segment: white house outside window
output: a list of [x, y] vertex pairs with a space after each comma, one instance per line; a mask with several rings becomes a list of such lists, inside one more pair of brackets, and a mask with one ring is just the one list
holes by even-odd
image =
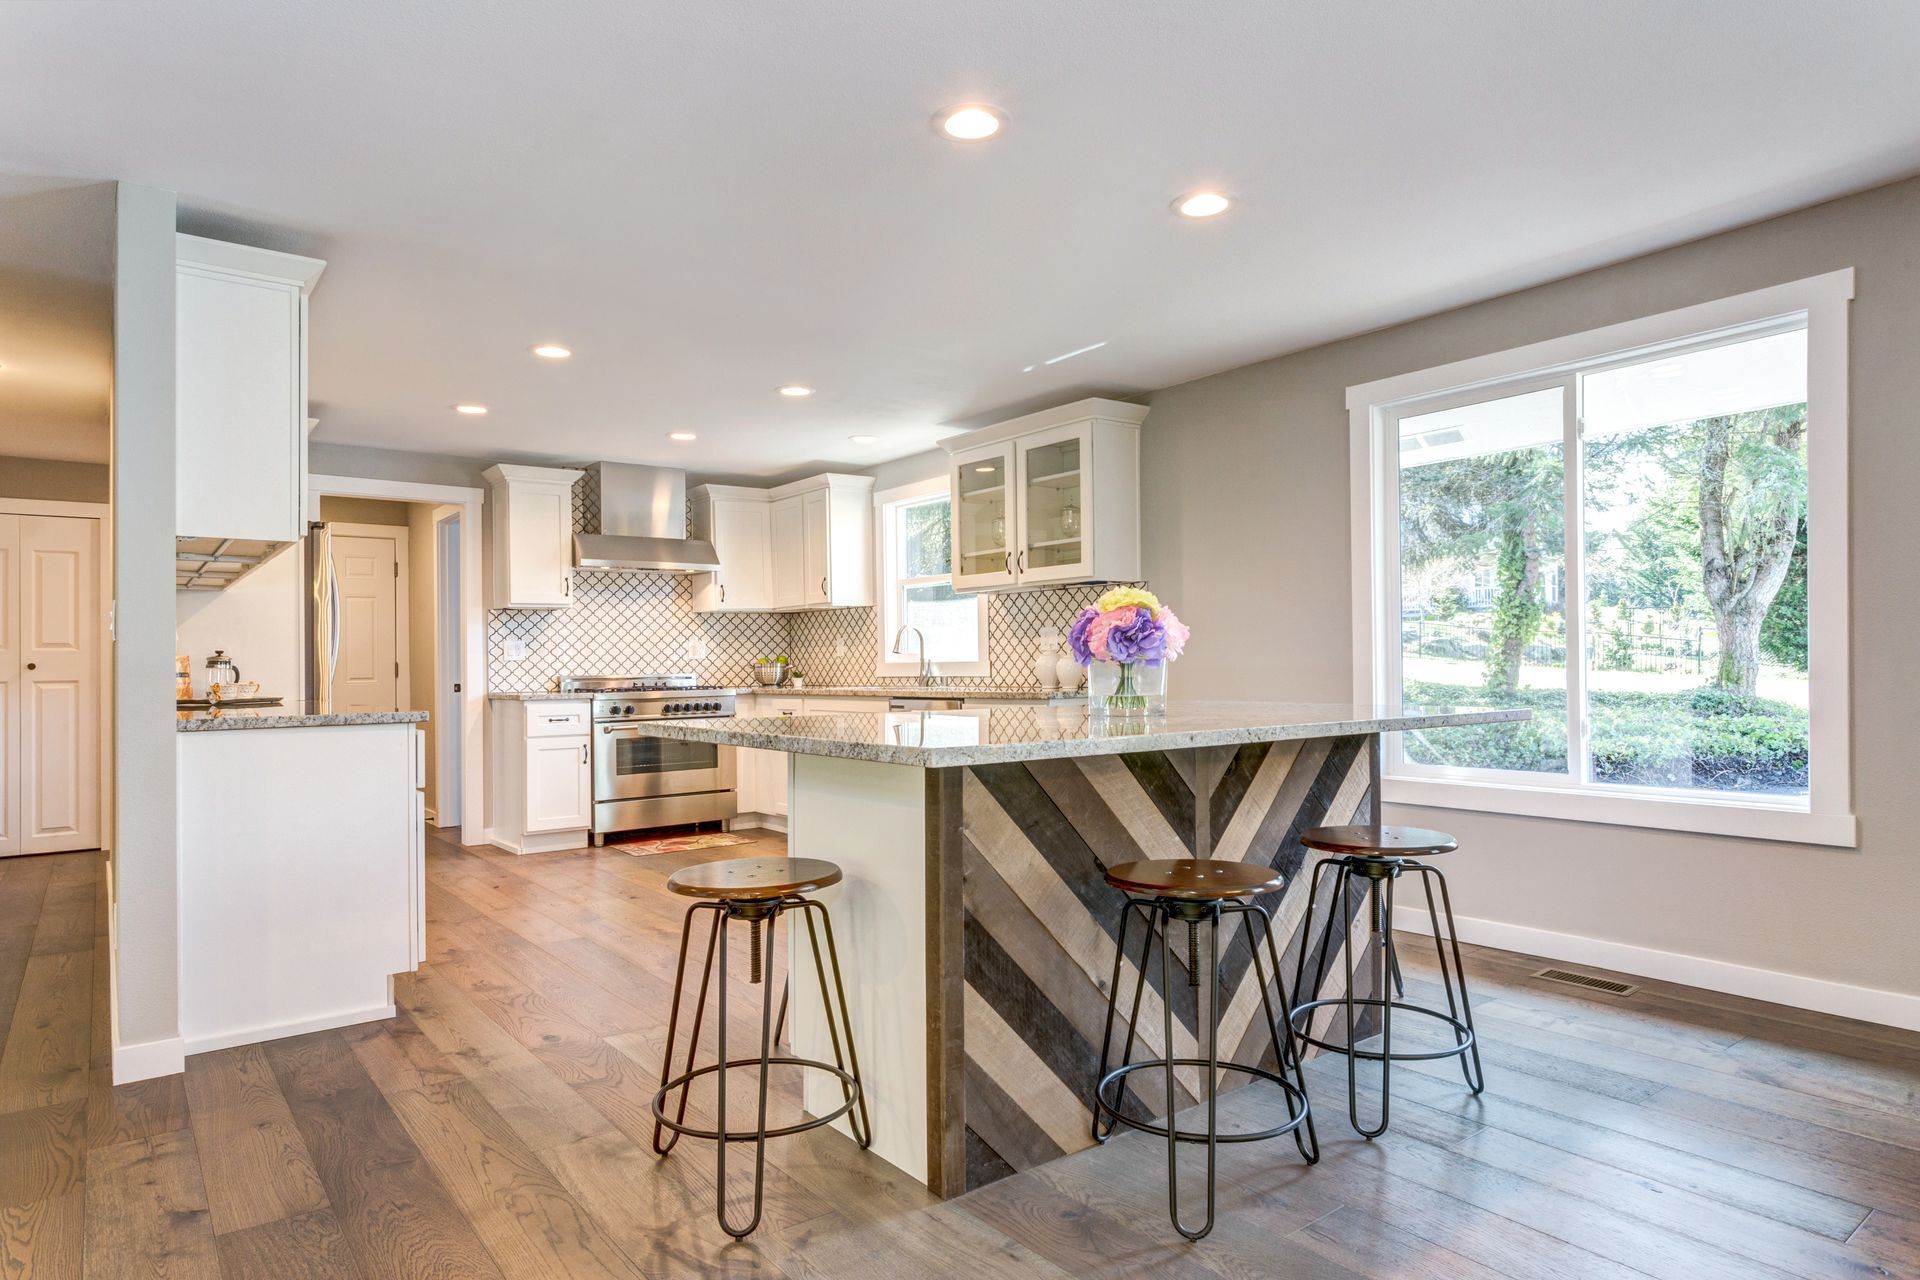
[[1846, 598], [1846, 309], [1852, 273], [1844, 272], [1349, 390], [1355, 458], [1357, 693], [1368, 702], [1528, 707], [1530, 722], [1388, 735], [1384, 795], [1396, 801], [1845, 844], [1855, 838], [1848, 793]]
[[[989, 673], [985, 634], [986, 603], [981, 596], [956, 594], [951, 585], [951, 504], [948, 482], [942, 478], [876, 494], [880, 615], [878, 672], [885, 675], [915, 675], [920, 671], [919, 636], [925, 637], [926, 655], [942, 675], [984, 675]], [[893, 653], [895, 637], [903, 626], [911, 629], [902, 647], [904, 653]]]

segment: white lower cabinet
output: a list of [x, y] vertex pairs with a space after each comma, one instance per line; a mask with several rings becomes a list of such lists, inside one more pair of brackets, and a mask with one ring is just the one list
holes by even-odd
[[500, 700], [492, 701], [491, 735], [494, 767], [492, 843], [517, 854], [586, 846], [593, 815], [589, 704], [585, 702]]
[[590, 754], [588, 737], [529, 739], [526, 744], [526, 804], [525, 829], [528, 834], [581, 829], [591, 827], [592, 813]]

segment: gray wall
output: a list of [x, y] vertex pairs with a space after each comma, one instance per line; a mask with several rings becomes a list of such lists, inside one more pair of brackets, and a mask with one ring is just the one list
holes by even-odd
[[173, 580], [175, 436], [174, 351], [175, 197], [169, 192], [121, 183], [117, 203], [113, 414], [114, 714], [115, 828], [112, 851], [115, 927], [116, 1052], [127, 1046], [159, 1044], [159, 1051], [142, 1056], [149, 1073], [179, 1070], [176, 805], [173, 682], [175, 611]]
[[0, 456], [0, 497], [76, 502], [107, 503], [110, 497], [109, 467], [105, 464], [62, 461], [39, 458]]
[[1145, 565], [1150, 582], [1193, 628], [1195, 640], [1172, 674], [1175, 697], [1244, 696], [1257, 687], [1298, 699], [1351, 699], [1347, 386], [1852, 266], [1858, 270], [1851, 328], [1851, 466], [1853, 754], [1860, 848], [1851, 850], [1408, 807], [1388, 816], [1455, 832], [1463, 848], [1446, 862], [1460, 914], [1902, 993], [1920, 993], [1920, 795], [1913, 781], [1920, 696], [1914, 629], [1920, 617], [1920, 564], [1911, 511], [1920, 455], [1920, 181], [1914, 179], [1502, 298], [1156, 392], [1143, 439]]

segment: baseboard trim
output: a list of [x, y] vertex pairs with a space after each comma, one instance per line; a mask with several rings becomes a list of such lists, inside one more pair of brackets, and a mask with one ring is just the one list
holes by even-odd
[[396, 1009], [392, 1002], [365, 1008], [328, 1014], [306, 1019], [228, 1031], [210, 1035], [192, 1037], [176, 1042], [184, 1044], [184, 1054], [190, 1055], [332, 1029], [372, 1021], [384, 1020], [396, 1016]]
[[727, 831], [760, 828], [786, 834], [788, 830], [787, 818], [779, 815], [756, 813], [743, 813], [725, 823]]
[[[1920, 996], [1852, 985], [1602, 939], [1465, 916], [1454, 917], [1460, 941], [1577, 964], [1587, 964], [1626, 973], [1911, 1031], [1920, 1031]], [[1428, 936], [1432, 933], [1423, 907], [1395, 906], [1394, 928]]]
[[115, 1086], [181, 1073], [184, 1069], [185, 1043], [180, 1037], [126, 1045], [114, 1044], [112, 1051], [112, 1076]]
[[517, 855], [523, 855], [586, 848], [591, 846], [590, 834], [583, 829], [559, 832], [527, 834], [517, 839], [489, 831], [487, 843]]

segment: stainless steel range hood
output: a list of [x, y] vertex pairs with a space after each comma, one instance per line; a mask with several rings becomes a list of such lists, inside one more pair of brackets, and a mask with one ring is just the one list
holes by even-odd
[[716, 572], [721, 564], [711, 542], [687, 538], [685, 473], [676, 469], [631, 464], [597, 463], [588, 466], [575, 487], [576, 499], [583, 506], [585, 531], [574, 534], [574, 564], [583, 569], [668, 573]]

